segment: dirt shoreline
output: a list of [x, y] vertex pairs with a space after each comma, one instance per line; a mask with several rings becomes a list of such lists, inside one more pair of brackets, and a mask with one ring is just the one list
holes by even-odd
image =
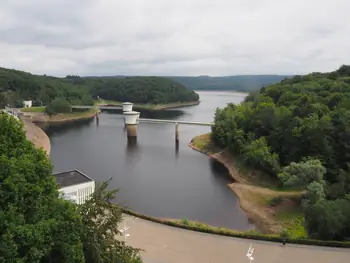
[[69, 116], [62, 114], [54, 115], [50, 117], [44, 113], [25, 112], [24, 114], [25, 116], [30, 118], [33, 123], [49, 123], [47, 124], [53, 123], [57, 124], [64, 123], [68, 123], [70, 122], [84, 120], [93, 118], [96, 116], [96, 112], [90, 112], [83, 115]]
[[33, 143], [36, 148], [42, 149], [46, 152], [48, 156], [50, 155], [51, 147], [50, 139], [47, 135], [40, 127], [35, 124], [38, 123], [44, 123], [48, 124], [52, 123], [56, 124], [67, 123], [71, 122], [76, 121], [84, 120], [94, 118], [97, 112], [92, 112], [88, 114], [81, 116], [73, 116], [57, 115], [49, 117], [49, 116], [43, 113], [39, 113], [23, 112], [21, 119], [23, 123], [25, 132], [27, 139]]
[[257, 230], [262, 233], [267, 234], [274, 234], [279, 233], [280, 227], [277, 223], [268, 216], [268, 213], [258, 206], [249, 200], [249, 194], [253, 192], [255, 193], [259, 192], [262, 194], [273, 195], [273, 191], [269, 192], [268, 189], [258, 187], [251, 184], [249, 182], [245, 177], [241, 176], [237, 169], [234, 161], [232, 156], [228, 153], [224, 151], [212, 154], [202, 150], [195, 146], [192, 141], [187, 145], [191, 148], [212, 158], [224, 165], [235, 182], [228, 185], [238, 198], [241, 209], [245, 212], [249, 220], [253, 222]]

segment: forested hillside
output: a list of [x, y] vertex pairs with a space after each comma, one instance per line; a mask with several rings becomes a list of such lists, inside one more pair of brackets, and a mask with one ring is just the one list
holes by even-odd
[[44, 76], [33, 75], [29, 73], [10, 69], [0, 68], [0, 108], [4, 107], [4, 105], [9, 104], [16, 107], [21, 107], [23, 100], [32, 100], [34, 105], [39, 106], [42, 104], [46, 105], [49, 102], [58, 97], [64, 98], [74, 103], [87, 105], [92, 104], [92, 98], [88, 89], [78, 85], [74, 85], [59, 78]]
[[343, 240], [350, 238], [350, 72], [350, 66], [342, 66], [336, 71], [329, 73], [314, 73], [283, 80], [279, 83], [261, 89], [259, 93], [248, 96], [243, 104], [237, 105], [231, 104], [222, 109], [217, 109], [215, 116], [215, 125], [212, 130], [212, 139], [217, 145], [243, 157], [246, 163], [279, 180], [282, 188], [289, 188], [305, 190], [302, 204], [302, 208], [305, 215], [306, 228], [311, 238]]
[[66, 80], [74, 84], [81, 85], [88, 87], [93, 97], [99, 96], [103, 99], [121, 101], [129, 101], [137, 103], [165, 104], [169, 103], [178, 102], [199, 101], [199, 96], [195, 92], [186, 88], [182, 85], [172, 80], [161, 77], [120, 77], [116, 78], [106, 77], [95, 77], [83, 78], [72, 76], [67, 76]]
[[194, 77], [186, 77], [182, 76], [168, 77], [180, 83], [190, 89], [195, 90], [230, 90], [243, 92], [247, 92], [259, 89], [265, 86], [277, 83], [285, 78], [291, 76], [279, 75], [239, 75], [235, 76], [215, 77], [204, 76]]
[[69, 76], [62, 78], [34, 75], [26, 72], [9, 69], [0, 68], [0, 108], [7, 104], [17, 107], [22, 107], [22, 100], [32, 100], [35, 106], [45, 105], [57, 98], [63, 98], [72, 104], [93, 105], [93, 98], [99, 97], [108, 100], [125, 101], [129, 101], [137, 103], [164, 104], [178, 102], [199, 101], [199, 96], [193, 91], [187, 89], [180, 84], [167, 78], [151, 77], [135, 77], [113, 78], [102, 77], [90, 78], [84, 78], [77, 76]]

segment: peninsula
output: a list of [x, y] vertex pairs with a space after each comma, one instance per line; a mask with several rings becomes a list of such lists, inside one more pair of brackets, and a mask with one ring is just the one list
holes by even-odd
[[188, 89], [175, 81], [164, 77], [92, 77], [68, 76], [64, 78], [60, 78], [43, 75], [36, 75], [21, 71], [3, 68], [0, 68], [0, 108], [4, 108], [7, 105], [14, 108], [23, 108], [23, 101], [31, 101], [33, 107], [22, 110], [26, 112], [46, 113], [46, 117], [41, 116], [43, 120], [55, 122], [59, 121], [80, 119], [94, 116], [95, 112], [89, 111], [72, 112], [70, 105], [92, 105], [101, 103], [113, 105], [118, 105], [122, 102], [129, 101], [134, 103], [136, 109], [147, 110], [161, 110], [180, 107], [196, 105], [199, 103], [199, 95], [192, 90]]
[[227, 167], [235, 182], [230, 186], [240, 199], [241, 206], [254, 221], [262, 232], [278, 234], [282, 237], [290, 238], [332, 240], [342, 241], [349, 240], [350, 210], [350, 171], [349, 167], [350, 159], [348, 142], [350, 126], [350, 66], [343, 65], [338, 70], [327, 73], [313, 73], [303, 76], [295, 76], [264, 88], [246, 97], [245, 101], [239, 105], [230, 104], [221, 109], [217, 109], [212, 133], [195, 137], [190, 144], [192, 148], [207, 154], [221, 162]]

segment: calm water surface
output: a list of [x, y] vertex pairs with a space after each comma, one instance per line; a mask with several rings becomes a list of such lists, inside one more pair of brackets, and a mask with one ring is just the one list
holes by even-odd
[[[138, 139], [136, 145], [128, 145], [123, 120], [118, 112], [102, 112], [97, 124], [95, 119], [83, 123], [67, 124], [57, 127], [50, 127], [46, 130], [51, 140], [51, 159], [54, 165], [54, 171], [59, 172], [74, 169], [79, 169], [97, 181], [103, 181], [112, 178], [110, 188], [121, 188], [118, 196], [121, 203], [138, 212], [162, 218], [173, 218], [195, 220], [218, 226], [245, 230], [253, 228], [239, 206], [237, 198], [227, 186], [232, 180], [223, 166], [213, 161], [206, 156], [190, 149], [187, 145], [194, 136], [211, 131], [209, 127], [180, 125], [180, 142], [178, 152], [175, 148], [174, 135], [174, 124], [159, 124], [139, 123], [138, 128]], [[245, 94], [226, 92], [198, 92], [202, 103], [198, 106], [153, 113], [141, 112], [141, 118], [175, 119], [193, 121], [212, 121], [216, 107], [224, 107], [228, 102], [238, 103], [243, 100]]]

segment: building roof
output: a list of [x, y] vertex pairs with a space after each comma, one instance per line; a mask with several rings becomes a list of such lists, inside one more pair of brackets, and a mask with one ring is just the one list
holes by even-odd
[[70, 186], [84, 183], [93, 181], [94, 180], [81, 172], [77, 170], [70, 170], [72, 171], [63, 172], [55, 174], [52, 175], [56, 178], [56, 182], [59, 186], [61, 188]]

